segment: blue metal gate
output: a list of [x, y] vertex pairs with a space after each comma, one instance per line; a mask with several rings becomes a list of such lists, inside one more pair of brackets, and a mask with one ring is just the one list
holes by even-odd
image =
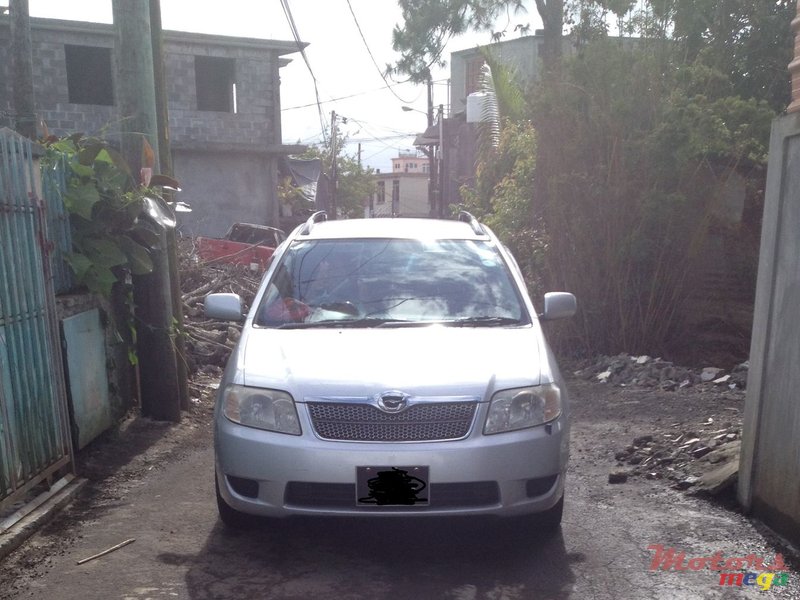
[[0, 509], [17, 501], [34, 487], [71, 463], [71, 449], [63, 371], [60, 353], [51, 268], [47, 255], [53, 245], [48, 238], [44, 207], [41, 201], [40, 173], [35, 169], [31, 142], [6, 129], [0, 131]]

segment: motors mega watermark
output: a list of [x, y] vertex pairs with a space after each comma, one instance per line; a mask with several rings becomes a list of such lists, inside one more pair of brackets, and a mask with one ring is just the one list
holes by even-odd
[[720, 551], [710, 556], [692, 557], [687, 558], [686, 552], [678, 552], [675, 548], [667, 547], [655, 543], [647, 548], [655, 553], [650, 564], [650, 571], [664, 570], [685, 571], [697, 571], [705, 569], [719, 572], [719, 586], [756, 586], [765, 591], [774, 586], [784, 586], [788, 584], [789, 576], [782, 555], [777, 553], [770, 563], [763, 557], [752, 554], [742, 557], [725, 558]]

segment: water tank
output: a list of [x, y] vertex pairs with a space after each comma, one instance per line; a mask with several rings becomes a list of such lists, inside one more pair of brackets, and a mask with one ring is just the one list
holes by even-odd
[[469, 123], [476, 123], [490, 120], [489, 116], [491, 113], [489, 109], [491, 98], [491, 94], [487, 92], [473, 92], [466, 97], [466, 121]]

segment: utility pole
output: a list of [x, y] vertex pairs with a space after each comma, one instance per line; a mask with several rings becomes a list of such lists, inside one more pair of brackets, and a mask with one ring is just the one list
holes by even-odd
[[[151, 43], [153, 58], [153, 66], [160, 173], [174, 178], [169, 131], [169, 119], [162, 23], [161, 16], [160, 0], [149, 0], [149, 10], [151, 30]], [[167, 233], [167, 250], [173, 314], [176, 329], [175, 336], [176, 364], [181, 410], [190, 410], [190, 396], [188, 386], [188, 364], [186, 355], [182, 297], [178, 259], [176, 228], [168, 228]], [[174, 194], [165, 191], [163, 195], [167, 201], [174, 200]]]
[[331, 188], [330, 192], [331, 204], [331, 213], [330, 218], [335, 221], [337, 217], [337, 181], [337, 163], [336, 156], [337, 152], [336, 147], [336, 112], [332, 110], [331, 117]]
[[35, 104], [32, 73], [32, 62], [31, 41], [28, 0], [10, 0], [9, 6], [10, 16], [10, 29], [12, 61], [13, 98], [15, 114], [15, 130], [22, 135], [34, 141], [37, 137], [37, 121], [35, 111]]
[[[174, 329], [167, 235], [170, 225], [165, 218], [150, 218], [160, 235], [162, 244], [151, 255], [154, 265], [153, 271], [146, 275], [134, 276], [133, 280], [142, 414], [158, 420], [179, 421], [181, 415], [176, 356], [172, 336]], [[116, 34], [117, 92], [116, 97], [121, 126], [121, 151], [138, 183], [142, 167], [150, 166], [143, 161], [143, 140], [147, 140], [155, 154], [154, 169], [159, 165], [158, 137], [149, 0], [111, 0]]]
[[[429, 163], [428, 197], [431, 217], [436, 217], [436, 196], [437, 180], [436, 149], [434, 145], [425, 146], [425, 153], [428, 159]], [[434, 120], [433, 89], [431, 76], [427, 77], [427, 131], [432, 127]]]
[[121, 121], [121, 151], [131, 168], [134, 178], [138, 179], [142, 166], [142, 140], [146, 139], [155, 152], [155, 164], [159, 165], [158, 138], [151, 30], [150, 23], [150, 9], [148, 0], [112, 0], [113, 15], [117, 36], [116, 56], [117, 72], [116, 84], [117, 90], [116, 98]]
[[444, 209], [446, 186], [446, 173], [444, 141], [444, 115], [443, 106], [441, 103], [438, 108], [439, 149], [438, 150], [439, 188], [438, 192], [437, 217], [442, 218], [444, 215]]

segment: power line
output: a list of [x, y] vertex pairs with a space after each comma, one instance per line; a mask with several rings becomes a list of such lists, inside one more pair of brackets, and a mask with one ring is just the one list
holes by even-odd
[[[382, 87], [363, 91], [327, 100], [322, 102], [323, 104], [346, 99], [377, 92], [387, 89], [387, 85]], [[290, 107], [282, 108], [281, 111], [285, 111], [306, 108], [316, 106], [316, 103], [311, 103], [309, 104], [299, 105]], [[400, 83], [395, 83], [394, 86], [401, 85]]]
[[303, 45], [289, 6], [288, 0], [280, 0], [281, 5], [288, 22], [291, 32], [309, 72], [313, 82], [321, 129], [323, 139], [327, 142], [325, 127], [326, 122], [323, 113], [318, 89], [317, 80], [312, 69]]
[[395, 134], [403, 136], [418, 135], [418, 133], [413, 133], [409, 134], [408, 132], [387, 127], [381, 124], [355, 119], [357, 118], [350, 117], [350, 120], [362, 127], [368, 133], [374, 137], [381, 137], [375, 135], [370, 129], [371, 127], [375, 127], [386, 130], [390, 134]]
[[378, 142], [382, 142], [385, 140], [401, 139], [405, 139], [414, 137], [419, 134], [412, 133], [410, 134], [398, 134], [387, 136], [377, 137], [373, 136], [360, 138], [348, 138], [345, 143], [362, 143], [375, 141]]
[[396, 98], [407, 105], [410, 101], [401, 98], [393, 89], [378, 65], [370, 48], [366, 40], [352, 6], [350, 0], [346, 0], [349, 9], [360, 36], [365, 47], [375, 67], [386, 86]]

